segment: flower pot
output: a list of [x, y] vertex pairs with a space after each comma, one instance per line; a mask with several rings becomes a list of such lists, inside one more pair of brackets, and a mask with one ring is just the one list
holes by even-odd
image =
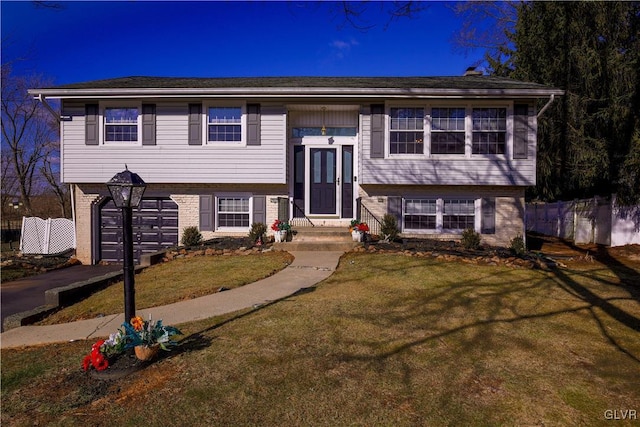
[[361, 231], [357, 230], [353, 230], [352, 233], [352, 237], [353, 241], [360, 242], [362, 241], [362, 237], [363, 233]]
[[287, 231], [288, 230], [278, 230], [274, 232], [275, 243], [276, 242], [282, 242], [286, 241]]
[[144, 361], [148, 361], [153, 359], [158, 353], [160, 349], [159, 344], [155, 344], [150, 346], [144, 345], [134, 347], [136, 356], [139, 360]]

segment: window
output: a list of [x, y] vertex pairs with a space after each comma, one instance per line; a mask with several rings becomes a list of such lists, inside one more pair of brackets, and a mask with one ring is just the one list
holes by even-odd
[[431, 114], [431, 154], [465, 154], [465, 108], [433, 108]]
[[474, 200], [468, 199], [444, 199], [443, 204], [442, 227], [446, 230], [463, 230], [469, 228], [474, 228], [475, 222], [475, 205]]
[[390, 108], [390, 154], [424, 154], [424, 108]]
[[474, 108], [472, 114], [473, 135], [472, 136], [472, 154], [505, 154], [506, 140], [506, 108]]
[[119, 107], [106, 107], [104, 110], [104, 142], [138, 142], [138, 122], [139, 112], [138, 108], [132, 107], [125, 108]]
[[208, 108], [208, 119], [207, 126], [208, 142], [240, 142], [243, 140], [242, 135], [242, 118], [243, 114], [242, 107], [238, 106], [213, 106]]
[[250, 225], [250, 197], [217, 197], [217, 222], [219, 228], [248, 228]]
[[437, 199], [406, 199], [405, 201], [403, 214], [404, 220], [404, 228], [407, 230], [435, 230], [437, 222]]

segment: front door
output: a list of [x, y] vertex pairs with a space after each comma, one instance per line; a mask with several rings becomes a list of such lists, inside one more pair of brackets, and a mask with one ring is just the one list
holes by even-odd
[[322, 214], [335, 215], [337, 212], [337, 183], [336, 179], [337, 157], [336, 148], [311, 148], [310, 151], [310, 215], [324, 215]]

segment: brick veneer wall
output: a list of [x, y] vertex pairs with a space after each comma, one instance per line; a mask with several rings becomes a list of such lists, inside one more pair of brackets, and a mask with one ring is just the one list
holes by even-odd
[[[184, 228], [190, 226], [199, 226], [199, 195], [204, 194], [227, 193], [248, 193], [266, 197], [266, 223], [269, 235], [271, 234], [270, 225], [278, 217], [278, 204], [270, 202], [271, 198], [286, 197], [286, 186], [278, 185], [270, 185], [251, 186], [247, 185], [199, 184], [187, 184], [183, 185], [173, 184], [162, 185], [158, 184], [148, 186], [145, 192], [145, 197], [170, 197], [178, 206], [178, 244], [181, 240]], [[91, 242], [92, 230], [92, 205], [105, 197], [109, 196], [107, 188], [104, 184], [84, 184], [74, 186], [76, 225], [76, 257], [84, 264], [92, 264], [92, 246]], [[244, 236], [248, 234], [248, 232], [220, 232], [202, 231], [203, 239], [209, 239], [222, 236]]]
[[[359, 192], [363, 205], [373, 213], [379, 220], [387, 213], [388, 201], [388, 196], [415, 197], [436, 197], [440, 198], [453, 197], [470, 197], [475, 198], [494, 197], [496, 201], [496, 234], [481, 234], [482, 241], [487, 244], [499, 246], [509, 246], [511, 239], [518, 235], [522, 235], [524, 231], [524, 210], [525, 206], [524, 193], [524, 187], [459, 187], [437, 186], [382, 186], [364, 185], [359, 188]], [[444, 239], [460, 239], [460, 234], [417, 234], [402, 233], [406, 237], [417, 236]]]

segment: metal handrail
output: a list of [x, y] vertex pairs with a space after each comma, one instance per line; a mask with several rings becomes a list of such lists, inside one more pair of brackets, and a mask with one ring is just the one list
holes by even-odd
[[[294, 210], [294, 211], [293, 219], [299, 218], [303, 218], [313, 227], [315, 227], [315, 225], [307, 216], [304, 211], [305, 210], [301, 208], [292, 200], [291, 202], [293, 206]], [[302, 216], [296, 216], [295, 212], [302, 214]]]
[[381, 230], [382, 224], [380, 220], [363, 204], [360, 201], [359, 220], [363, 222], [367, 223], [369, 227], [370, 233], [375, 235], [379, 235]]

